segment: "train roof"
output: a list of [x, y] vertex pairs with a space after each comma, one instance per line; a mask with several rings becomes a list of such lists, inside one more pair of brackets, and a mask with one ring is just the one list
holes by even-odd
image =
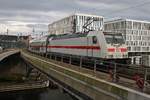
[[42, 36], [44, 37], [37, 38], [30, 41], [30, 43], [39, 42], [46, 42], [47, 36]]
[[105, 31], [104, 33], [103, 31], [104, 35], [107, 34], [123, 34], [119, 32], [115, 32]]
[[[71, 38], [85, 37], [90, 33], [74, 33], [72, 34], [65, 34], [53, 35], [52, 38], [53, 36], [52, 40], [66, 39]], [[123, 35], [121, 33], [117, 32], [102, 32], [105, 34], [103, 35], [108, 34], [120, 34]], [[93, 33], [92, 32], [92, 34], [93, 34]]]
[[89, 34], [87, 33], [75, 33], [71, 34], [62, 34], [54, 36], [52, 40], [65, 39], [72, 38], [81, 37], [85, 37]]

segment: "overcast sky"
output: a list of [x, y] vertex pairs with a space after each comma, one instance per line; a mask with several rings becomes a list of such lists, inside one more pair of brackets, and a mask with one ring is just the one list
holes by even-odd
[[[0, 0], [0, 32], [5, 32], [7, 28], [8, 28], [10, 32], [32, 32], [33, 26], [35, 29], [35, 31], [47, 31], [47, 25], [52, 22], [59, 19], [71, 14], [76, 13], [84, 13], [100, 15], [105, 17], [106, 18], [112, 18], [117, 17], [144, 20], [149, 20], [150, 22], [150, 0]], [[134, 6], [133, 7], [132, 9], [122, 10], [127, 8], [132, 6]], [[139, 4], [143, 4], [143, 5], [136, 7], [134, 7], [135, 6]], [[117, 14], [116, 10], [117, 11], [119, 12]]]

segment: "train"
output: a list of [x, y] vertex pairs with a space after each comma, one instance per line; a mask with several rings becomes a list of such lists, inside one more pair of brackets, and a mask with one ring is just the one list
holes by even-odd
[[47, 55], [52, 53], [55, 54], [63, 55], [84, 57], [90, 59], [98, 59], [102, 60], [107, 61], [117, 62], [125, 64], [129, 62], [127, 46], [121, 33], [116, 33], [100, 31], [91, 31], [87, 33], [77, 33], [69, 34], [51, 35], [42, 37], [38, 39], [33, 39], [35, 40], [30, 41], [29, 46], [29, 51], [36, 53], [41, 54]]

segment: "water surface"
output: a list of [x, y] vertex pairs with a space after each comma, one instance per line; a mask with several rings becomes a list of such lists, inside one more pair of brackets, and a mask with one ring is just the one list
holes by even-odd
[[62, 92], [58, 89], [52, 89], [46, 88], [48, 89], [42, 89], [30, 90], [20, 91], [10, 92], [0, 93], [0, 100], [74, 100], [68, 93], [64, 93]]

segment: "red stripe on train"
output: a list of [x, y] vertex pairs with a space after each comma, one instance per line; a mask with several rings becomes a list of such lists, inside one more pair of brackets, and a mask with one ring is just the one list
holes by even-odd
[[127, 48], [120, 48], [120, 51], [123, 52], [127, 52]]
[[98, 46], [48, 46], [48, 48], [59, 48], [72, 49], [92, 49], [99, 50], [101, 48]]
[[[89, 49], [100, 50], [100, 47], [98, 46], [48, 46], [48, 48], [59, 48], [72, 49]], [[33, 47], [37, 48], [42, 47], [46, 47], [44, 46], [30, 46]]]
[[[119, 52], [127, 52], [127, 48], [119, 48]], [[108, 48], [108, 52], [115, 52], [116, 48]]]
[[108, 48], [108, 50], [107, 48], [108, 52], [115, 52], [115, 48]]

